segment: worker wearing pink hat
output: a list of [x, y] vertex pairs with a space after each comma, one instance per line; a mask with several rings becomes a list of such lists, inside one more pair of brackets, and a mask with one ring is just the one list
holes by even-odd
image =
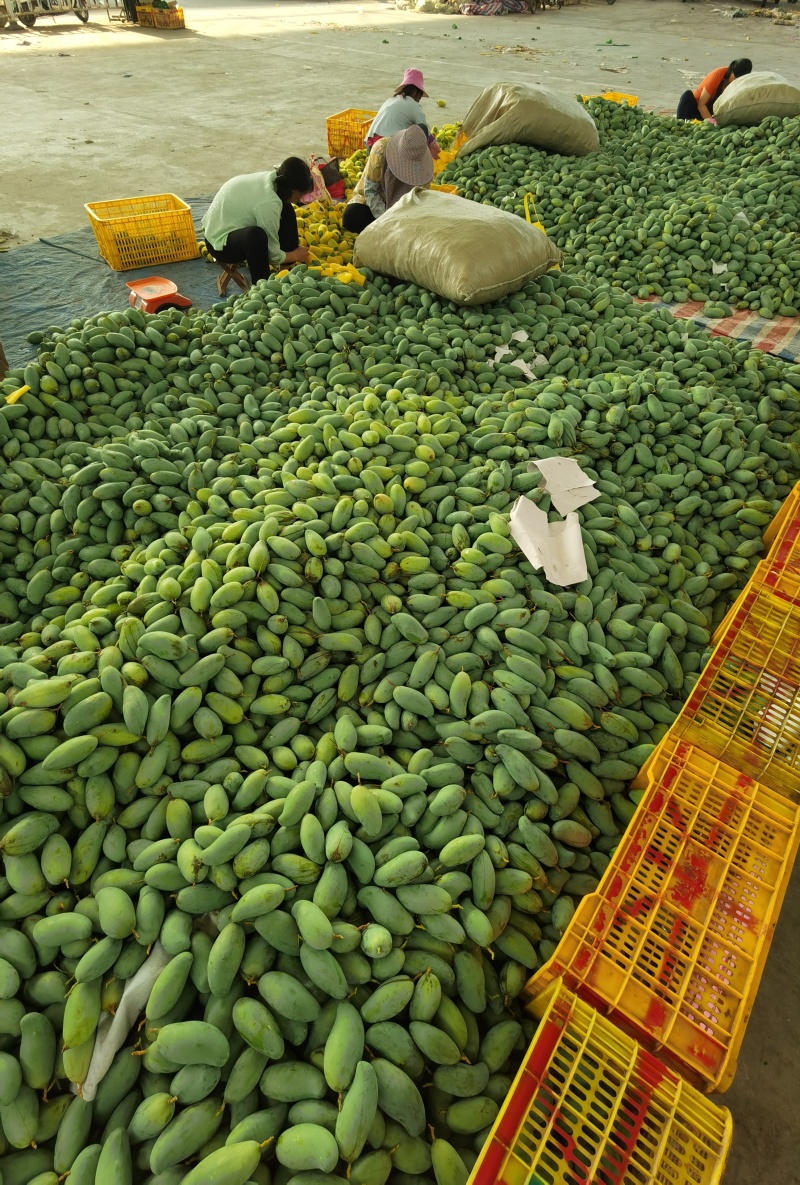
[[405, 70], [402, 82], [395, 90], [391, 98], [384, 102], [374, 118], [364, 141], [366, 147], [371, 148], [378, 139], [390, 137], [416, 124], [423, 130], [431, 148], [431, 154], [435, 159], [439, 151], [435, 140], [430, 134], [426, 116], [420, 104], [420, 99], [428, 97], [422, 72], [416, 68], [409, 68]]

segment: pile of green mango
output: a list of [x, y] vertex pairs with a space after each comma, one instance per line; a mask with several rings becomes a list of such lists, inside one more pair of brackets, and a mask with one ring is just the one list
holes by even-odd
[[735, 309], [753, 309], [766, 318], [800, 316], [800, 118], [767, 118], [755, 127], [743, 128], [682, 123], [600, 98], [585, 101], [600, 131], [601, 151], [582, 157], [559, 156], [517, 143], [485, 148], [450, 163], [439, 179], [458, 186], [460, 195], [525, 216], [524, 199], [529, 192], [546, 231], [564, 253], [566, 265], [589, 281], [600, 277], [643, 299], [657, 296], [667, 302], [706, 301], [706, 314], [722, 318]]
[[[0, 419], [0, 1166], [3, 1185], [346, 1185], [465, 1185], [534, 1029], [520, 998], [528, 977], [551, 957], [582, 896], [595, 890], [635, 805], [627, 785], [670, 726], [703, 666], [715, 626], [763, 550], [761, 534], [800, 472], [800, 368], [675, 322], [667, 311], [635, 305], [623, 291], [554, 272], [494, 306], [465, 310], [413, 287], [370, 276], [362, 288], [297, 269], [209, 312], [111, 313], [39, 334], [37, 359], [6, 377]], [[550, 586], [522, 555], [508, 527], [511, 507], [524, 494], [557, 519], [529, 463], [554, 456], [575, 457], [600, 493], [579, 511], [589, 577], [574, 587]], [[164, 961], [141, 1013], [92, 1098], [82, 1092], [101, 1035], [149, 954]]]

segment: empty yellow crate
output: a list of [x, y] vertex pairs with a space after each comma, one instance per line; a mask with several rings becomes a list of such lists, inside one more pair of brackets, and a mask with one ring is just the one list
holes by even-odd
[[716, 1185], [721, 1179], [733, 1132], [730, 1113], [701, 1095], [557, 980], [529, 1008], [541, 1021], [514, 1082], [470, 1177], [470, 1185], [615, 1185], [662, 1182], [671, 1185]]
[[800, 605], [770, 589], [767, 584], [750, 585], [738, 602], [707, 665], [670, 731], [694, 744], [752, 778], [788, 796], [800, 793]]
[[114, 270], [123, 271], [164, 263], [198, 258], [199, 250], [190, 207], [173, 193], [86, 204], [86, 209], [102, 256]]
[[794, 525], [795, 529], [800, 525], [800, 482], [798, 482], [782, 504], [779, 511], [764, 531], [763, 541], [770, 549], [766, 557], [767, 561], [772, 561], [786, 532]]
[[526, 991], [536, 993], [558, 978], [696, 1086], [706, 1092], [726, 1090], [733, 1077], [739, 1051], [800, 841], [799, 804], [732, 769], [696, 746], [668, 735], [637, 784], [647, 784], [647, 791], [596, 892], [582, 899], [553, 958], [531, 978]]
[[348, 109], [326, 118], [326, 125], [328, 153], [332, 156], [344, 158], [365, 147], [364, 141], [376, 112], [362, 109]]

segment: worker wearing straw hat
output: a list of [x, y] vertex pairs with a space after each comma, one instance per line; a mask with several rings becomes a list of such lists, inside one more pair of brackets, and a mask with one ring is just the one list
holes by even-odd
[[433, 159], [430, 153], [425, 132], [421, 127], [414, 125], [388, 138], [381, 138], [372, 146], [365, 169], [343, 214], [343, 226], [347, 230], [357, 234], [377, 219], [407, 193], [417, 187], [427, 188], [433, 179], [434, 173]]

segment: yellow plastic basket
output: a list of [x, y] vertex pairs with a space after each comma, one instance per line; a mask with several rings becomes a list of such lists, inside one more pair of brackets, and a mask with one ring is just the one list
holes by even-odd
[[143, 5], [136, 8], [138, 22], [140, 26], [171, 29], [185, 29], [185, 23], [183, 9], [179, 7], [168, 9], [162, 9], [156, 8], [151, 5]]
[[458, 195], [458, 187], [450, 184], [441, 184], [431, 183], [429, 187], [431, 190], [445, 193], [453, 195]]
[[85, 206], [102, 256], [114, 270], [123, 271], [157, 264], [198, 258], [199, 250], [190, 207], [173, 193], [92, 203]]
[[789, 797], [800, 795], [800, 605], [766, 585], [750, 584], [735, 608], [708, 663], [670, 732], [686, 739], [746, 775]]
[[471, 1174], [470, 1185], [629, 1185], [662, 1182], [671, 1185], [716, 1185], [721, 1179], [732, 1136], [731, 1114], [700, 1094], [557, 981], [529, 1006], [541, 1022], [504, 1104]]
[[364, 141], [376, 112], [362, 109], [348, 109], [326, 118], [326, 126], [328, 153], [332, 156], [345, 158], [364, 147]]
[[695, 746], [668, 734], [647, 771], [636, 783], [648, 786], [644, 798], [595, 893], [582, 899], [553, 958], [533, 976], [526, 989], [535, 994], [561, 976], [566, 984], [704, 1092], [727, 1090], [733, 1077], [738, 1054], [800, 841], [799, 804], [735, 771]]
[[[776, 553], [785, 535], [789, 532], [796, 534], [800, 528], [800, 482], [798, 482], [782, 504], [779, 511], [764, 531], [763, 542], [769, 549], [766, 558], [770, 562], [776, 558]], [[797, 565], [800, 566], [800, 558]]]

